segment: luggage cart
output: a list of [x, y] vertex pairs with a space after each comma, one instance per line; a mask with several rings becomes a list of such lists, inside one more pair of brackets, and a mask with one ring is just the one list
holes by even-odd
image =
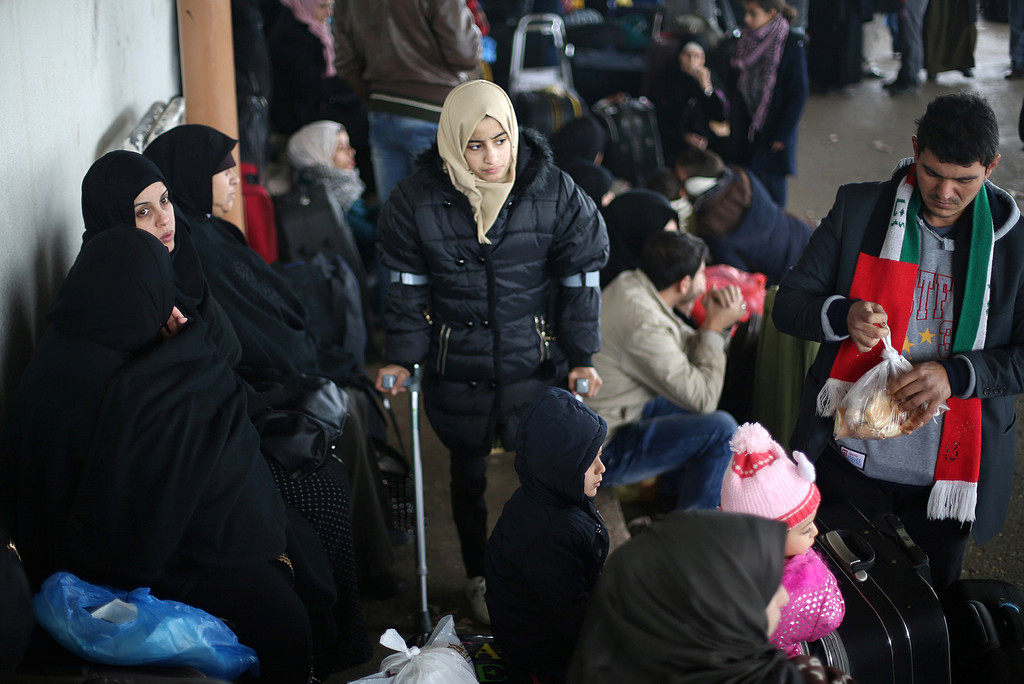
[[[415, 364], [411, 375], [402, 383], [409, 393], [410, 428], [413, 475], [415, 530], [417, 561], [416, 571], [420, 593], [420, 607], [418, 631], [424, 638], [432, 632], [433, 624], [427, 602], [427, 575], [423, 475], [422, 454], [419, 425], [419, 397], [422, 386], [422, 371], [420, 365]], [[385, 375], [382, 380], [382, 386], [386, 389], [393, 388], [398, 378], [393, 375]], [[385, 396], [384, 402], [389, 402]]]

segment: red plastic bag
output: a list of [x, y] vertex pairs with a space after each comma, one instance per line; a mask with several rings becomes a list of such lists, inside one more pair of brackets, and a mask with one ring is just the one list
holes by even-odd
[[[717, 264], [706, 267], [706, 275], [707, 287], [708, 291], [734, 285], [739, 287], [746, 303], [746, 309], [739, 322], [746, 322], [752, 314], [763, 315], [766, 290], [767, 276], [761, 273], [749, 273], [728, 265]], [[693, 308], [692, 317], [698, 326], [703, 323], [706, 314], [701, 300], [697, 300]]]

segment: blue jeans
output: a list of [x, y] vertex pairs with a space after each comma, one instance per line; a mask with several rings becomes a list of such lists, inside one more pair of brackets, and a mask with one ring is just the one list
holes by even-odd
[[1017, 69], [1024, 69], [1024, 0], [1010, 0], [1009, 7], [1010, 42], [1010, 55], [1012, 68]]
[[386, 201], [393, 186], [413, 172], [415, 159], [419, 153], [431, 147], [437, 140], [437, 124], [414, 118], [370, 110], [369, 115], [371, 157], [373, 164], [378, 198], [381, 205]]
[[719, 505], [723, 477], [732, 457], [729, 442], [738, 425], [730, 414], [719, 410], [709, 415], [689, 412], [658, 396], [645, 405], [640, 420], [620, 427], [605, 448], [602, 457], [607, 470], [603, 479], [605, 485], [614, 486], [633, 483], [658, 475], [662, 476], [660, 491], [663, 497], [675, 502], [675, 509], [701, 508], [710, 509]]

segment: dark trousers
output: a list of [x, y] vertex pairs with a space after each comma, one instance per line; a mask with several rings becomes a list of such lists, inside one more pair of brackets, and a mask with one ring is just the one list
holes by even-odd
[[926, 513], [931, 486], [913, 486], [890, 483], [866, 477], [831, 448], [827, 448], [816, 462], [817, 480], [823, 503], [840, 500], [850, 501], [869, 519], [890, 512], [899, 516], [912, 539], [928, 555], [933, 587], [939, 594], [960, 577], [964, 555], [971, 530], [971, 523], [961, 523], [955, 520], [929, 520]]
[[313, 639], [310, 622], [306, 609], [295, 591], [288, 568], [276, 562], [245, 568], [211, 568], [204, 571], [189, 589], [168, 597], [198, 607], [230, 623], [240, 642], [254, 649], [259, 657], [261, 682], [306, 683], [311, 672]]
[[484, 494], [486, 487], [486, 461], [488, 453], [463, 453], [451, 452], [450, 461], [450, 493], [453, 516], [460, 540], [462, 556], [467, 577], [484, 576], [484, 561], [487, 537], [487, 512]]

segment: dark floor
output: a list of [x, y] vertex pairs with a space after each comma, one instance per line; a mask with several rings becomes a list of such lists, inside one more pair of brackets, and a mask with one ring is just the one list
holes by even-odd
[[[830, 209], [838, 185], [846, 182], [887, 178], [898, 160], [912, 154], [911, 139], [915, 123], [930, 99], [941, 93], [964, 89], [977, 89], [991, 101], [999, 119], [1002, 136], [1002, 159], [991, 179], [1018, 198], [1024, 190], [1024, 156], [1016, 130], [1024, 89], [1024, 81], [1007, 81], [1002, 77], [1008, 66], [1008, 25], [980, 21], [975, 76], [967, 79], [958, 72], [942, 73], [935, 82], [926, 82], [917, 94], [892, 97], [882, 90], [879, 80], [866, 80], [852, 87], [850, 95], [811, 96], [800, 127], [798, 175], [789, 182], [789, 209], [817, 221]], [[428, 606], [432, 620], [451, 613], [461, 634], [487, 633], [487, 628], [472, 621], [463, 589], [465, 580], [448, 502], [446, 454], [424, 419], [422, 425], [425, 478]], [[1010, 514], [1002, 533], [984, 548], [970, 547], [965, 564], [964, 577], [1001, 577], [1024, 587], [1024, 488], [1016, 482]], [[369, 632], [374, 642], [391, 626], [408, 638], [419, 634], [419, 592], [416, 585], [415, 545], [398, 548], [399, 571], [410, 584], [401, 597], [386, 601], [365, 601], [364, 608]], [[488, 501], [493, 520], [518, 483], [508, 454], [490, 456]], [[899, 64], [893, 57], [885, 28], [877, 21], [866, 26], [866, 53], [888, 77], [894, 76]], [[379, 646], [373, 662], [330, 677], [329, 684], [340, 684], [376, 671], [381, 658], [389, 652]], [[394, 402], [399, 416], [407, 416], [408, 403], [404, 396]], [[1018, 397], [1018, 415], [1024, 409]], [[1022, 454], [1018, 436], [1018, 463]]]

